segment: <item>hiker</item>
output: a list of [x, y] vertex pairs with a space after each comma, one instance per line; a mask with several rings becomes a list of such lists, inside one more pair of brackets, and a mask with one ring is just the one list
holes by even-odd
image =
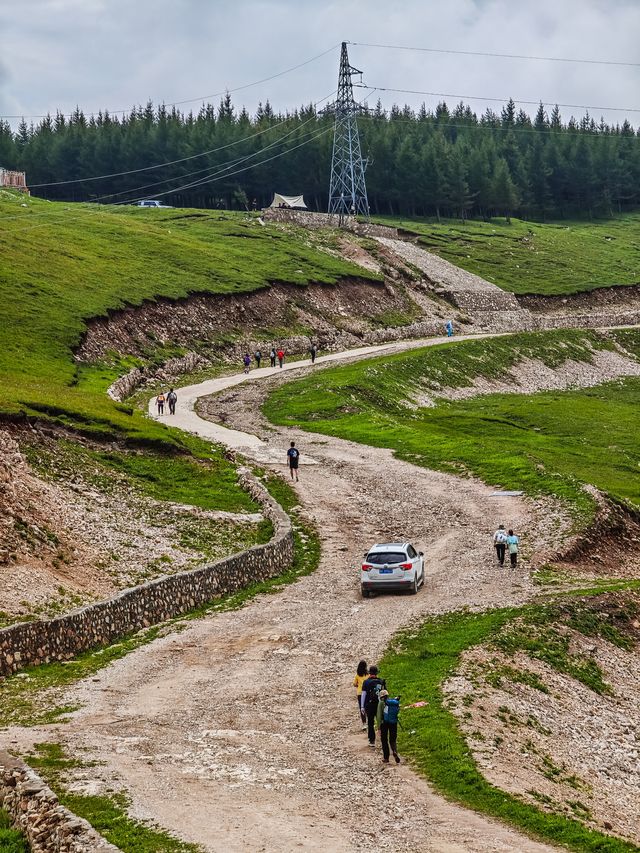
[[368, 740], [371, 747], [375, 747], [375, 728], [378, 705], [378, 698], [379, 691], [385, 687], [385, 682], [378, 674], [378, 667], [374, 665], [369, 667], [368, 676], [363, 683], [361, 698], [361, 711], [365, 712], [367, 723]]
[[276, 361], [276, 351], [274, 347], [273, 346], [270, 352], [270, 365], [271, 367], [275, 367]]
[[453, 328], [453, 324], [451, 320], [450, 320], [445, 324], [446, 334], [447, 332], [447, 337], [452, 337], [454, 332]]
[[280, 348], [277, 353], [277, 355], [279, 366], [282, 370], [285, 355], [284, 351]]
[[157, 396], [156, 401], [158, 415], [163, 415], [164, 409], [165, 400], [165, 396], [162, 392]]
[[246, 374], [248, 374], [250, 369], [251, 362], [251, 358], [249, 354], [250, 353], [245, 353], [244, 358], [243, 356], [244, 372]]
[[517, 562], [519, 549], [519, 537], [515, 535], [513, 530], [509, 529], [506, 540], [506, 544], [509, 552], [511, 567], [514, 568], [517, 566]]
[[363, 724], [363, 730], [366, 729], [366, 718], [361, 706], [361, 697], [363, 684], [366, 679], [368, 674], [367, 669], [367, 664], [365, 660], [361, 660], [358, 664], [356, 672], [353, 682], [353, 686], [356, 688], [359, 713]]
[[493, 543], [497, 554], [497, 558], [500, 566], [504, 566], [505, 555], [507, 539], [507, 535], [504, 524], [500, 524], [495, 532], [493, 536]]
[[291, 441], [290, 447], [287, 452], [287, 459], [292, 481], [294, 478], [294, 473], [296, 482], [298, 482], [298, 467], [300, 454], [298, 449], [295, 446], [295, 442]]
[[177, 399], [177, 395], [173, 388], [171, 388], [167, 396], [167, 400], [169, 407], [169, 412], [171, 415], [175, 415], [176, 405]]
[[380, 689], [376, 718], [380, 735], [383, 753], [383, 763], [389, 763], [390, 749], [393, 754], [396, 763], [400, 763], [400, 758], [397, 751], [397, 737], [398, 719], [400, 707], [400, 697], [390, 698], [387, 689]]
[[262, 353], [259, 349], [255, 351], [254, 356], [258, 370], [260, 367], [262, 357]]
[[312, 343], [309, 350], [311, 358], [311, 363], [314, 364], [316, 359], [317, 351], [316, 344]]

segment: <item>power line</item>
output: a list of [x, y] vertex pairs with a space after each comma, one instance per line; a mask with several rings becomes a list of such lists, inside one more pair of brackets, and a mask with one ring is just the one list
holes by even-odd
[[[113, 173], [54, 182], [48, 182], [28, 185], [33, 189], [79, 183], [125, 176], [181, 163], [216, 153], [260, 136], [293, 120], [290, 116], [270, 126], [247, 136], [215, 148], [179, 159], [154, 164], [136, 169]], [[315, 102], [314, 107], [326, 100], [334, 94], [335, 90], [331, 94]]]
[[[328, 126], [304, 141], [286, 150], [258, 162], [224, 174], [210, 175], [176, 188], [153, 194], [158, 197], [176, 193], [197, 186], [229, 178], [279, 158], [305, 146], [330, 132], [332, 128]], [[78, 214], [67, 217], [60, 217], [54, 210], [45, 214], [57, 217], [35, 225], [26, 225], [26, 227], [13, 229], [11, 235], [32, 230], [61, 222], [67, 222], [71, 219], [77, 218]], [[140, 198], [129, 199], [119, 204], [131, 204], [145, 197], [141, 196]], [[99, 209], [94, 211], [95, 216], [103, 211]], [[91, 207], [87, 212], [91, 213]]]
[[[231, 168], [256, 156], [260, 155], [279, 144], [311, 122], [316, 120], [318, 116], [314, 115], [302, 123], [298, 124], [287, 133], [270, 143], [265, 147], [259, 150], [235, 159], [222, 166], [216, 165], [211, 175], [220, 174]], [[210, 165], [200, 169], [191, 171], [179, 176], [175, 176], [119, 192], [107, 193], [96, 197], [87, 203], [97, 203], [109, 198], [113, 198], [147, 189], [177, 180], [181, 180], [192, 175], [200, 174], [212, 168]], [[55, 211], [44, 211], [39, 213], [27, 214], [30, 218], [43, 216], [56, 215]], [[0, 218], [0, 223], [24, 217], [23, 213], [12, 216]], [[313, 103], [314, 107], [327, 100], [335, 94], [336, 90]], [[141, 196], [137, 199], [128, 199], [124, 202], [116, 202], [116, 204], [131, 203], [136, 200], [140, 200], [146, 196]], [[77, 183], [85, 179], [74, 179], [67, 182], [58, 182], [58, 184]], [[116, 174], [126, 175], [145, 170], [141, 169]], [[164, 195], [169, 194], [178, 190], [170, 190], [165, 193], [154, 193], [154, 195]], [[273, 129], [289, 120], [285, 120], [277, 125], [272, 126], [269, 130]], [[46, 184], [31, 185], [31, 189], [37, 186], [49, 186]], [[212, 150], [220, 150], [230, 146], [223, 146], [219, 149]], [[174, 162], [183, 162], [183, 159]], [[193, 158], [183, 158], [187, 160]]]
[[[231, 88], [215, 93], [199, 97], [176, 101], [162, 105], [170, 107], [179, 106], [184, 104], [198, 102], [205, 102], [211, 99], [244, 90], [278, 78], [301, 68], [319, 59], [340, 47], [340, 42], [324, 51], [298, 64], [269, 76], [252, 82]], [[45, 118], [50, 117], [50, 113], [39, 115], [0, 115], [0, 119], [24, 119]], [[113, 110], [108, 110], [109, 115], [116, 115], [130, 113], [134, 108], [130, 107], [125, 109]], [[74, 113], [64, 114], [64, 118], [72, 118]]]
[[593, 64], [630, 67], [640, 67], [640, 63], [636, 62], [560, 57], [552, 57], [529, 55], [501, 54], [503, 53], [458, 50], [412, 46], [349, 42], [355, 46], [422, 52], [502, 58], [558, 62]]
[[[500, 98], [485, 96], [476, 96], [447, 93], [441, 93], [397, 88], [373, 86], [365, 86], [375, 91], [388, 92], [454, 98], [464, 100], [472, 100], [489, 101], [503, 103], [513, 100], [516, 104], [554, 106], [577, 109], [628, 112], [640, 112], [640, 108], [625, 108], [606, 106], [583, 105], [537, 101], [508, 98]], [[354, 84], [363, 86], [365, 84]]]

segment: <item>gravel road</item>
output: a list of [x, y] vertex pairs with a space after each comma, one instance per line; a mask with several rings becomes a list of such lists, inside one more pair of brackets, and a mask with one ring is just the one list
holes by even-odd
[[[426, 616], [462, 607], [480, 608], [521, 603], [533, 594], [526, 563], [516, 572], [496, 568], [489, 539], [499, 521], [526, 532], [525, 554], [543, 548], [549, 519], [548, 507], [518, 498], [493, 498], [487, 485], [423, 469], [394, 458], [391, 452], [295, 431], [271, 432], [268, 444], [236, 434], [231, 446], [244, 446], [279, 467], [289, 440], [294, 437], [301, 448], [303, 464], [296, 490], [305, 513], [316, 522], [323, 542], [320, 569], [277, 594], [257, 598], [241, 610], [208, 617], [136, 651], [70, 691], [66, 699], [83, 705], [67, 725], [16, 734], [18, 740], [57, 738], [101, 765], [89, 769], [77, 788], [88, 791], [124, 786], [132, 797], [134, 812], [213, 852], [279, 851], [448, 851], [543, 851], [552, 849], [444, 800], [405, 764], [384, 766], [379, 751], [369, 749], [357, 714], [352, 679], [357, 660], [376, 661], [397, 629]], [[362, 601], [359, 591], [359, 567], [364, 549], [375, 541], [409, 537], [426, 552], [426, 586], [417, 596], [382, 596]], [[200, 395], [193, 389], [179, 391], [179, 411], [174, 424], [220, 440], [225, 437], [219, 426], [199, 418], [186, 402]], [[217, 390], [244, 380], [238, 376], [215, 380]], [[243, 408], [243, 423], [251, 423], [252, 409]], [[211, 383], [204, 383], [199, 393], [211, 393]]]

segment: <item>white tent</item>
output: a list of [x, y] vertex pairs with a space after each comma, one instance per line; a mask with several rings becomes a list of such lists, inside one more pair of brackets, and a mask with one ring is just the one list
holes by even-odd
[[286, 208], [307, 209], [304, 199], [302, 195], [296, 196], [285, 196], [274, 192], [274, 197], [270, 207], [273, 208]]

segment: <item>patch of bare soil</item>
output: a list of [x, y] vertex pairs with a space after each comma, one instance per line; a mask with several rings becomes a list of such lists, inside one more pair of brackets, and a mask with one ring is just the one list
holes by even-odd
[[411, 401], [414, 406], [434, 406], [439, 398], [450, 400], [462, 400], [485, 394], [531, 394], [546, 390], [562, 390], [591, 387], [626, 376], [640, 376], [640, 362], [617, 352], [606, 350], [593, 351], [590, 362], [568, 360], [556, 367], [549, 367], [538, 359], [525, 358], [513, 365], [501, 380], [493, 379], [482, 376], [474, 378], [470, 385], [456, 388], [427, 389], [425, 393], [421, 392]]
[[638, 592], [609, 593], [584, 603], [585, 613], [597, 615], [623, 639], [624, 648], [598, 636], [586, 636], [560, 620], [551, 627], [568, 640], [573, 661], [583, 667], [599, 667], [608, 690], [600, 695], [581, 682], [520, 651], [513, 657], [491, 646], [476, 647], [465, 654], [457, 674], [447, 684], [445, 689], [483, 775], [492, 783], [544, 809], [576, 818], [595, 828], [640, 843], [640, 657], [638, 653], [640, 601]]
[[[56, 614], [158, 576], [191, 568], [205, 560], [221, 558], [242, 549], [252, 538], [261, 516], [209, 512], [192, 507], [154, 500], [135, 491], [124, 477], [93, 462], [78, 444], [73, 453], [57, 440], [41, 433], [1, 430], [0, 435], [0, 532], [3, 540], [0, 555], [0, 609], [4, 623], [28, 616]], [[23, 451], [35, 462], [40, 461], [46, 466], [46, 474], [29, 464]]]

